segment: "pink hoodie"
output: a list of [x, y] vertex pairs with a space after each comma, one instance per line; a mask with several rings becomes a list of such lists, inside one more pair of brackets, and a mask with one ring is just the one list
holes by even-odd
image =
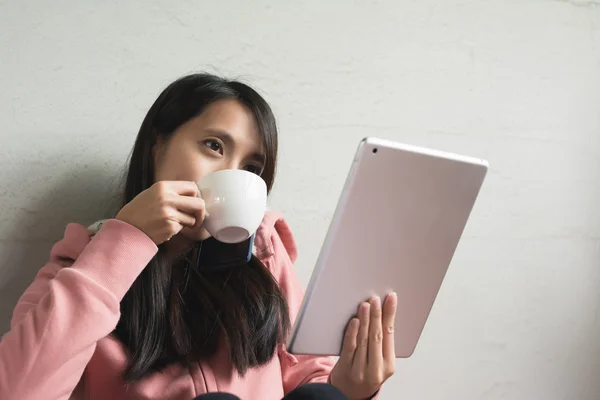
[[[232, 393], [243, 399], [277, 400], [299, 385], [310, 382], [326, 382], [335, 362], [330, 357], [293, 356], [282, 347], [268, 365], [250, 370], [244, 378], [240, 377], [228, 362], [227, 350], [223, 349], [212, 359], [201, 361], [189, 368], [173, 365], [134, 384], [126, 386], [121, 378], [127, 363], [127, 356], [121, 344], [110, 336], [120, 317], [119, 303], [136, 278], [158, 250], [156, 246], [141, 230], [118, 220], [111, 219], [105, 222], [97, 234], [92, 236], [86, 228], [77, 224], [68, 224], [63, 240], [54, 245], [49, 262], [39, 272], [34, 281], [22, 296], [14, 311], [10, 331], [0, 341], [0, 400], [52, 400], [73, 398], [94, 400], [155, 399], [189, 400], [202, 393], [219, 391]], [[297, 253], [295, 242], [287, 224], [279, 214], [267, 212], [255, 238], [256, 256], [265, 263], [279, 283], [288, 302], [293, 323], [303, 297], [303, 291], [293, 268]]]

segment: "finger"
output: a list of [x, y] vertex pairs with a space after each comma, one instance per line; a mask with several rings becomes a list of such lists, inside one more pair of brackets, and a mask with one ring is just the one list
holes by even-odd
[[194, 227], [196, 223], [196, 219], [193, 215], [187, 214], [178, 210], [174, 210], [172, 214], [172, 218], [170, 219], [174, 220], [181, 225], [187, 227]]
[[173, 200], [173, 205], [180, 211], [193, 216], [195, 219], [197, 225], [201, 224], [206, 216], [205, 201], [201, 198], [197, 197], [179, 196], [175, 196]]
[[160, 244], [170, 240], [170, 239], [176, 235], [182, 230], [183, 226], [178, 222], [174, 220], [170, 220], [166, 221], [168, 222], [164, 229], [165, 229], [164, 234], [164, 236]]
[[382, 320], [382, 311], [381, 300], [379, 297], [375, 297], [370, 300], [370, 311], [369, 334], [368, 359], [368, 363], [372, 368], [370, 369], [379, 368], [383, 368], [383, 358], [382, 341], [383, 337]]
[[363, 376], [367, 361], [368, 345], [369, 324], [370, 304], [365, 302], [360, 305], [358, 312], [359, 326], [357, 338], [357, 348], [355, 352], [353, 363], [353, 372], [354, 376], [361, 377]]
[[199, 197], [199, 189], [196, 183], [189, 181], [163, 181], [158, 184], [162, 185], [169, 190], [179, 195], [184, 196]]
[[359, 318], [352, 318], [347, 327], [345, 333], [339, 362], [341, 362], [349, 368], [352, 366], [353, 361], [356, 349], [357, 349], [357, 337], [359, 329], [360, 323]]
[[388, 371], [393, 371], [395, 367], [395, 352], [394, 335], [395, 319], [397, 308], [397, 304], [398, 302], [396, 293], [391, 293], [386, 297], [383, 308], [382, 324], [383, 328], [383, 355], [385, 367]]

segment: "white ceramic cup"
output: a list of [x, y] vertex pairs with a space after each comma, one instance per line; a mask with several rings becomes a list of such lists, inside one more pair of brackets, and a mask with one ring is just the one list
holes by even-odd
[[255, 174], [244, 170], [221, 170], [203, 177], [197, 184], [205, 202], [207, 215], [202, 226], [216, 239], [225, 243], [238, 243], [247, 239], [256, 232], [264, 216], [266, 210], [267, 194], [266, 184], [262, 178]]

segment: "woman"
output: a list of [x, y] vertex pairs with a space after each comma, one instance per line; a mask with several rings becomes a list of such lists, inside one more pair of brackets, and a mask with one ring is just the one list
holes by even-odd
[[206, 211], [195, 182], [206, 174], [223, 169], [242, 169], [261, 175], [270, 191], [274, 180], [277, 155], [277, 128], [271, 109], [257, 92], [241, 83], [205, 74], [194, 74], [175, 81], [160, 94], [143, 121], [130, 160], [124, 188], [124, 205], [115, 217], [88, 229], [74, 223], [67, 226], [64, 238], [53, 247], [49, 263], [42, 268], [15, 308], [10, 330], [0, 342], [0, 399], [85, 399], [188, 399], [214, 392], [230, 393], [244, 399], [310, 398], [337, 398], [364, 399], [373, 397], [394, 371], [393, 321], [397, 302], [395, 295], [388, 296], [383, 307], [379, 298], [363, 304], [347, 329], [342, 353], [337, 363], [327, 357], [293, 356], [283, 346], [304, 294], [293, 269], [297, 249], [288, 226], [279, 214], [267, 212], [255, 238], [255, 253], [248, 264], [221, 271], [204, 270], [193, 262], [196, 244], [209, 236], [202, 226]]

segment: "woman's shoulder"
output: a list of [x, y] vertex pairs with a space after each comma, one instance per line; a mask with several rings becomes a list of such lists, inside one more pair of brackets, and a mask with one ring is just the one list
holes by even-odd
[[266, 213], [256, 233], [254, 243], [257, 257], [262, 260], [267, 260], [275, 256], [282, 256], [281, 252], [285, 252], [292, 263], [296, 261], [298, 252], [295, 240], [291, 230], [282, 213], [281, 212], [269, 210]]
[[[298, 253], [294, 236], [282, 212], [270, 210], [266, 213], [256, 233], [254, 243], [256, 256], [263, 261], [269, 260], [275, 256], [288, 258], [292, 263], [296, 261]], [[67, 259], [72, 260], [76, 260], [83, 250], [103, 225], [111, 220], [99, 220], [88, 226], [77, 223], [70, 223], [66, 226], [63, 238], [54, 245], [51, 252], [51, 258], [56, 259], [63, 260]]]

